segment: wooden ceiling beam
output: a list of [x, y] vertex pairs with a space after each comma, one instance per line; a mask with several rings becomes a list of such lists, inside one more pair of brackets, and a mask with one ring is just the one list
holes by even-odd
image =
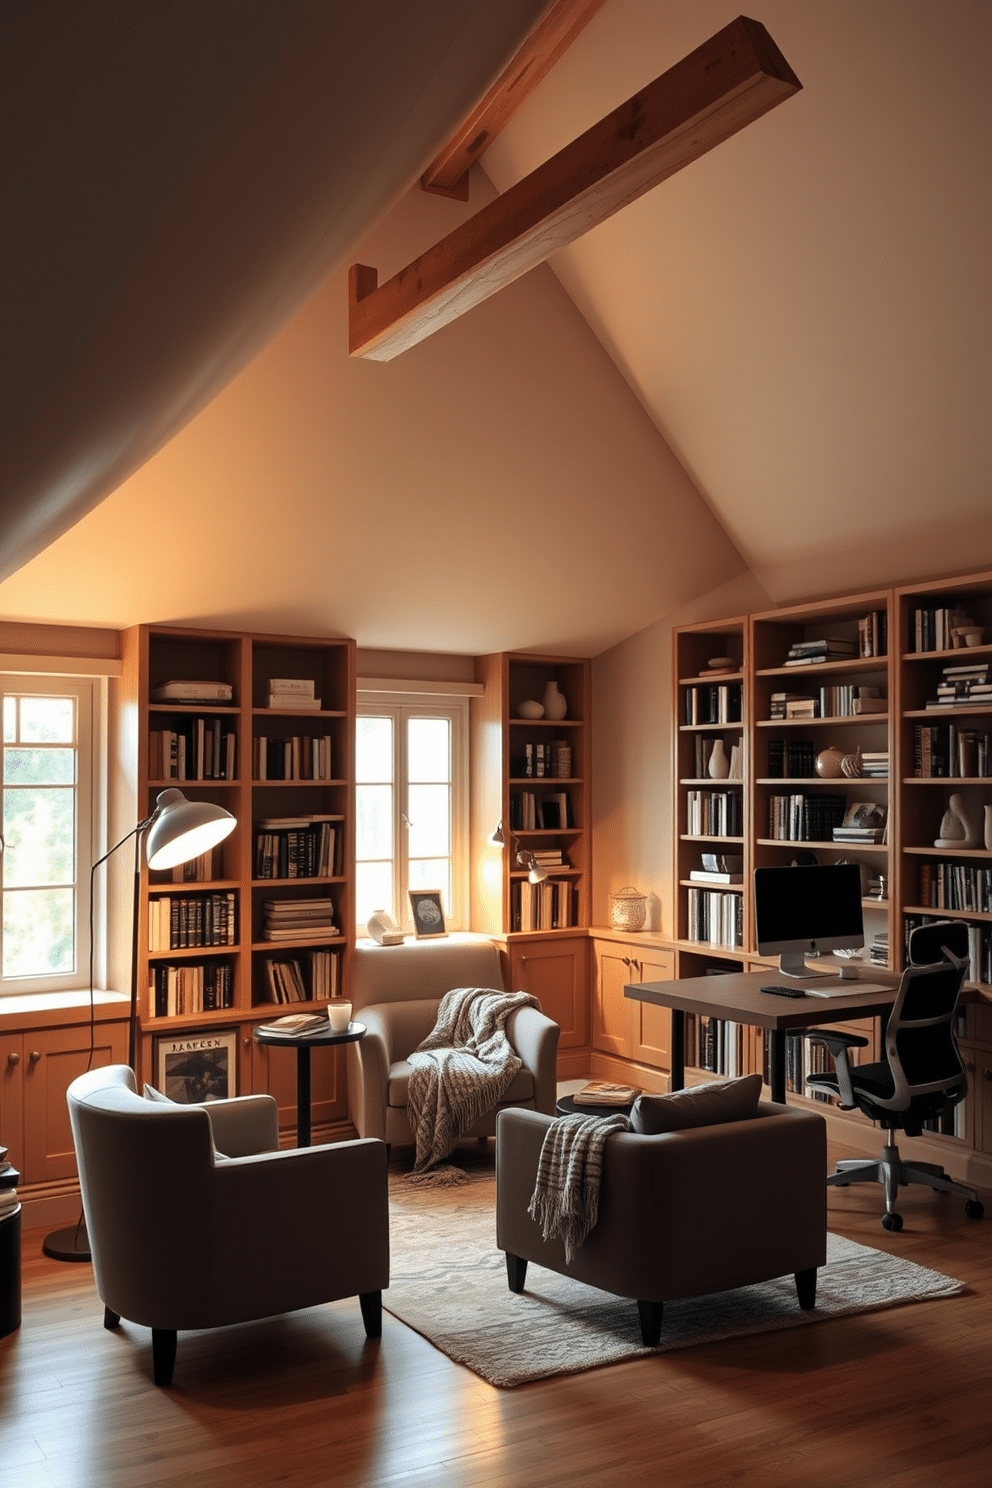
[[464, 201], [468, 200], [470, 170], [517, 110], [603, 4], [605, 0], [555, 0], [497, 80], [422, 176], [421, 185], [425, 191]]
[[741, 16], [379, 287], [376, 268], [353, 264], [349, 278], [349, 352], [384, 362], [419, 343], [791, 96], [802, 86], [763, 25]]

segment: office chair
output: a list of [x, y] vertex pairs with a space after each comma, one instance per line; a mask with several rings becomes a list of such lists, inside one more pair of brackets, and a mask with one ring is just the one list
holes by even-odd
[[[967, 926], [962, 922], [942, 922], [921, 927], [910, 937], [909, 960], [884, 1032], [884, 1059], [865, 1065], [850, 1064], [848, 1049], [867, 1046], [868, 1039], [830, 1029], [807, 1029], [805, 1036], [826, 1046], [834, 1061], [834, 1071], [808, 1075], [806, 1084], [839, 1097], [840, 1109], [859, 1109], [888, 1133], [901, 1130], [908, 1136], [920, 1136], [925, 1124], [965, 1098], [967, 1079], [954, 1036], [955, 1011], [968, 966]], [[895, 1209], [898, 1187], [916, 1183], [965, 1196], [967, 1217], [982, 1218], [985, 1209], [974, 1190], [951, 1180], [939, 1165], [903, 1162], [895, 1142], [888, 1139], [879, 1160], [843, 1159], [826, 1184], [843, 1187], [852, 1183], [875, 1182], [885, 1184], [886, 1212], [880, 1221], [887, 1231], [900, 1231], [904, 1221]]]

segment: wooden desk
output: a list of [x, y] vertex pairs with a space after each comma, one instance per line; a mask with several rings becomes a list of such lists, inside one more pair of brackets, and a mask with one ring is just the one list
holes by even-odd
[[[676, 1090], [684, 1087], [684, 1047], [685, 1013], [689, 1012], [738, 1022], [770, 1030], [770, 1084], [772, 1101], [786, 1103], [786, 1032], [868, 1016], [886, 1016], [894, 1000], [900, 979], [893, 977], [886, 992], [859, 992], [857, 982], [851, 982], [849, 996], [788, 998], [759, 991], [762, 985], [787, 982], [776, 970], [769, 971], [726, 974], [687, 979], [628, 984], [623, 991], [626, 997], [672, 1008], [671, 1089]], [[799, 987], [816, 987], [820, 979], [812, 979], [787, 983]], [[872, 986], [890, 982], [890, 978], [884, 973], [870, 978]]]

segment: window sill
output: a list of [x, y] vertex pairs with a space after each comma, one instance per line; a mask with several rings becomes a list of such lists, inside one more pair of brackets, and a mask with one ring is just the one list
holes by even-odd
[[[90, 1019], [90, 990], [83, 988], [70, 990], [11, 994], [0, 998], [0, 1031], [10, 1031], [17, 1027], [28, 1026], [35, 1027], [79, 1024]], [[95, 1019], [100, 1022], [122, 1020], [128, 1017], [130, 999], [128, 994], [112, 991], [97, 990], [93, 996]]]

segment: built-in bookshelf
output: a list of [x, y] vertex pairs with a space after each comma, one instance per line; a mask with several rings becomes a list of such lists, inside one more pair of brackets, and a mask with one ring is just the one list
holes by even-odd
[[139, 813], [150, 814], [160, 791], [176, 785], [190, 798], [213, 802], [232, 812], [238, 824], [231, 836], [201, 860], [164, 873], [141, 871], [138, 983], [146, 1076], [155, 1034], [271, 1017], [274, 1002], [320, 1003], [345, 987], [353, 912], [353, 752], [355, 673], [353, 641], [140, 626], [125, 635], [123, 686], [132, 711]]
[[[472, 805], [473, 845], [472, 923], [475, 928], [497, 935], [572, 930], [590, 923], [589, 765], [590, 751], [590, 670], [588, 661], [539, 655], [502, 653], [477, 659], [475, 679], [483, 684], [483, 695], [472, 699], [473, 769]], [[560, 719], [543, 712], [549, 682], [564, 701], [566, 712]], [[548, 875], [541, 883], [530, 883], [530, 869], [535, 865]], [[488, 840], [498, 826], [503, 845]]]

